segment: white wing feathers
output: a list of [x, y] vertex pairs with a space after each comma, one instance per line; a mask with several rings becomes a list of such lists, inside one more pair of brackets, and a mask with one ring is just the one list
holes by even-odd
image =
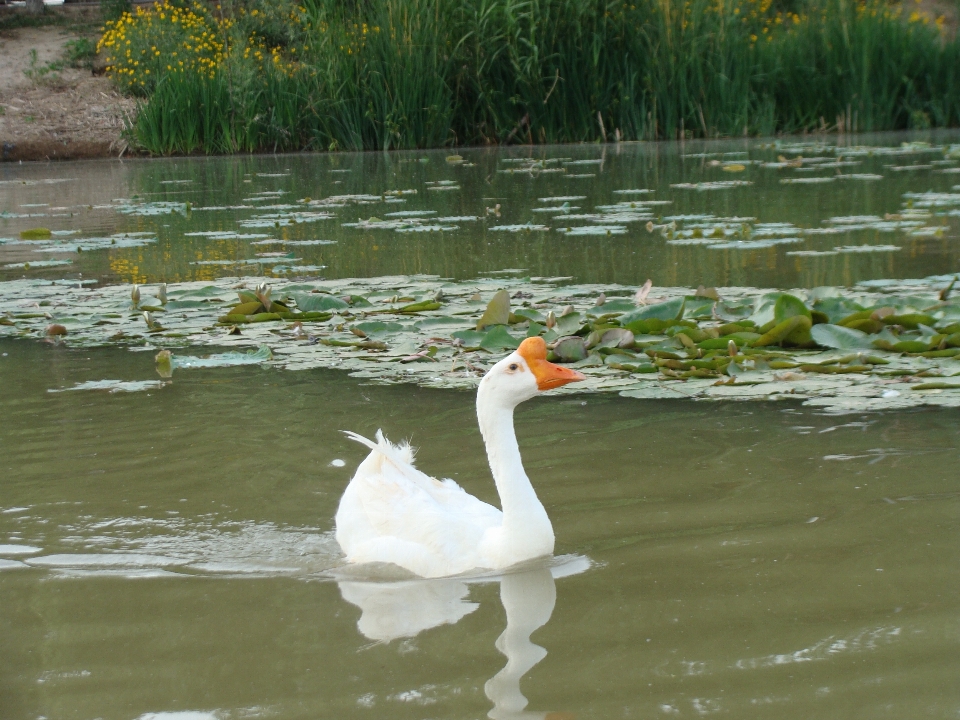
[[[502, 515], [499, 510], [467, 493], [452, 479], [440, 481], [423, 473], [413, 466], [414, 450], [408, 443], [393, 445], [378, 430], [375, 442], [352, 432], [345, 432], [347, 437], [368, 447], [372, 452], [360, 465], [347, 493], [360, 503], [356, 507], [366, 519], [362, 526], [371, 530], [374, 536], [388, 536], [422, 545], [431, 552], [448, 558], [463, 554], [467, 547], [474, 549], [485, 529], [502, 523]], [[356, 533], [365, 540], [370, 538], [368, 532]], [[342, 528], [338, 513], [338, 537]]]

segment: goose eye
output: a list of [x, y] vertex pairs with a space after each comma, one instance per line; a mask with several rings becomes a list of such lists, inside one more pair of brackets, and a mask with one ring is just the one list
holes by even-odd
[[508, 366], [508, 370], [516, 372], [519, 368], [518, 364], [517, 363], [513, 363]]

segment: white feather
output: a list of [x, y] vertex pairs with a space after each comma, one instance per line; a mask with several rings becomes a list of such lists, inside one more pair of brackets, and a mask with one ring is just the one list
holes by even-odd
[[494, 477], [504, 508], [504, 512], [470, 495], [451, 479], [440, 481], [421, 472], [413, 464], [415, 452], [409, 443], [392, 444], [377, 430], [375, 442], [354, 432], [344, 432], [349, 438], [371, 449], [343, 494], [336, 517], [336, 536], [350, 563], [392, 563], [424, 577], [449, 576], [480, 568], [496, 569], [553, 552], [554, 538], [551, 524], [522, 467], [513, 427], [513, 407], [538, 393], [537, 382], [521, 354], [513, 353], [492, 368], [482, 380], [477, 402], [478, 414]]

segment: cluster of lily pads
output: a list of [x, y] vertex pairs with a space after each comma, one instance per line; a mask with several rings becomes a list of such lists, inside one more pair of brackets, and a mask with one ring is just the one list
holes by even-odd
[[[321, 272], [325, 265], [305, 263], [300, 247], [331, 243], [336, 240], [275, 238], [276, 231], [296, 226], [315, 227], [327, 220], [348, 220], [340, 226], [364, 232], [450, 233], [476, 227], [491, 233], [556, 233], [570, 239], [582, 236], [625, 236], [648, 239], [642, 228], [662, 236], [670, 246], [700, 246], [712, 250], [751, 251], [783, 245], [787, 255], [798, 258], [859, 253], [900, 253], [902, 239], [946, 236], [950, 217], [960, 216], [960, 184], [953, 191], [904, 193], [902, 206], [887, 214], [833, 217], [811, 227], [781, 222], [758, 222], [756, 218], [708, 214], [680, 214], [669, 207], [688, 191], [725, 190], [752, 184], [751, 176], [774, 173], [786, 184], [883, 179], [877, 172], [859, 172], [857, 166], [870, 159], [869, 170], [904, 174], [919, 170], [950, 177], [960, 171], [960, 146], [912, 142], [893, 147], [782, 141], [763, 147], [759, 158], [749, 151], [682, 154], [684, 167], [695, 162], [702, 166], [691, 182], [672, 183], [674, 200], [661, 198], [650, 188], [617, 189], [604, 204], [592, 204], [580, 183], [570, 185], [570, 194], [545, 197], [519, 215], [510, 207], [511, 221], [501, 220], [501, 205], [490, 198], [459, 214], [423, 208], [407, 209], [406, 202], [461, 189], [461, 180], [441, 179], [425, 181], [419, 189], [386, 189], [379, 193], [339, 194], [321, 198], [299, 197], [288, 189], [250, 191], [223, 206], [201, 206], [186, 200], [155, 200], [136, 195], [82, 208], [138, 218], [138, 231], [99, 237], [82, 237], [78, 230], [50, 230], [40, 227], [20, 231], [18, 238], [0, 238], [0, 246], [26, 245], [38, 255], [17, 254], [16, 262], [0, 263], [0, 271], [38, 270], [78, 264], [66, 254], [156, 245], [163, 219], [178, 215], [201, 227], [183, 235], [212, 240], [248, 241], [256, 257], [195, 257], [189, 264], [206, 267], [200, 274], [234, 274], [252, 266], [255, 273], [282, 276]], [[598, 158], [500, 157], [498, 172], [525, 181], [539, 177], [592, 178], [603, 172], [608, 150]], [[49, 207], [41, 203], [21, 205], [18, 212], [0, 212], [0, 219], [69, 217], [81, 207]], [[449, 155], [446, 163], [458, 178], [476, 166], [458, 155]], [[835, 245], [808, 249], [802, 243], [822, 235], [843, 235]], [[232, 228], [209, 230], [212, 213], [229, 211]], [[190, 186], [192, 179], [160, 180], [163, 185]], [[856, 233], [870, 231], [871, 241], [855, 245]], [[254, 173], [259, 178], [284, 178], [290, 173]], [[364, 206], [364, 213], [338, 213], [339, 209]], [[891, 237], [890, 242], [876, 242], [877, 232]], [[61, 257], [48, 259], [39, 253], [59, 253]], [[281, 245], [283, 249], [257, 247], [265, 244]], [[329, 173], [346, 173], [350, 170], [334, 169]], [[237, 218], [236, 211], [253, 211]], [[154, 223], [157, 230], [140, 230]]]
[[[853, 231], [870, 230], [880, 233], [900, 233], [909, 237], [942, 237], [948, 229], [942, 218], [955, 210], [933, 212], [926, 209], [910, 207], [899, 213], [882, 216], [873, 215], [839, 216], [826, 219], [822, 227], [802, 228], [787, 222], [758, 223], [754, 217], [720, 217], [709, 214], [668, 216], [661, 218], [659, 225], [650, 220], [646, 226], [650, 232], [659, 231], [669, 245], [686, 246], [695, 245], [715, 249], [756, 249], [782, 245], [796, 245], [804, 242], [807, 237], [845, 234]], [[888, 244], [837, 245], [831, 250], [792, 250], [785, 253], [789, 256], [817, 256], [869, 252], [895, 252], [902, 249], [899, 245]], [[960, 207], [960, 193], [946, 194], [936, 194], [944, 206]], [[935, 216], [941, 217], [941, 224], [933, 224]], [[917, 196], [923, 199], [931, 193]]]
[[[670, 245], [686, 246], [695, 245], [720, 250], [735, 249], [746, 250], [803, 243], [806, 238], [814, 236], [845, 235], [854, 231], [873, 231], [879, 233], [899, 233], [908, 237], [943, 237], [948, 230], [947, 218], [960, 216], [960, 192], [940, 193], [928, 191], [905, 193], [902, 206], [898, 212], [879, 215], [836, 216], [824, 220], [821, 227], [801, 227], [785, 222], [758, 223], [755, 217], [720, 217], [710, 214], [667, 215], [647, 222], [647, 231], [658, 231]], [[830, 250], [789, 250], [785, 255], [801, 257], [836, 255], [843, 253], [887, 253], [902, 250], [898, 244], [863, 244], [859, 245], [839, 245]], [[697, 189], [733, 187], [736, 181], [719, 181], [688, 186]], [[726, 167], [744, 168], [740, 163]], [[812, 167], [824, 167], [821, 163]]]
[[[0, 300], [0, 336], [38, 339], [78, 346], [117, 345], [156, 350], [158, 373], [167, 378], [176, 370], [227, 364], [265, 363], [292, 369], [339, 368], [376, 382], [414, 382], [431, 387], [472, 387], [489, 367], [526, 337], [543, 336], [552, 360], [581, 369], [589, 379], [568, 392], [613, 391], [632, 397], [756, 398], [793, 397], [837, 411], [925, 404], [960, 405], [960, 295], [953, 295], [956, 276], [941, 276], [919, 281], [873, 281], [851, 289], [827, 288], [782, 293], [746, 288], [657, 289], [563, 284], [567, 279], [493, 277], [455, 283], [429, 276], [319, 281], [304, 283], [242, 279], [145, 287], [118, 286], [92, 287], [80, 282], [21, 280], [4, 283]], [[202, 358], [182, 352], [199, 346], [249, 351]]]
[[[47, 228], [39, 227], [22, 231], [17, 239], [2, 239], [2, 244], [9, 246], [24, 245], [34, 252], [64, 254], [139, 247], [157, 242], [156, 232], [148, 231], [123, 232], [101, 237], [72, 237], [79, 232], [75, 230], [51, 230]], [[0, 264], [0, 269], [10, 270], [17, 269], [45, 268], [74, 264], [70, 259], [51, 259], [49, 260], [30, 260]]]

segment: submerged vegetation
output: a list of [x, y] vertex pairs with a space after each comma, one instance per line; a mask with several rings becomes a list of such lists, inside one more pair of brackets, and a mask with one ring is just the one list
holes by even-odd
[[767, 0], [381, 0], [374, 2], [327, 0], [232, 0], [217, 8], [164, 1], [108, 22], [99, 45], [120, 88], [144, 98], [130, 133], [141, 147], [154, 154], [312, 149], [386, 149], [468, 144], [629, 140], [823, 130], [860, 131], [951, 126], [960, 123], [960, 40], [947, 37], [938, 21], [913, 12], [909, 17], [879, 0], [802, 0], [780, 8]]

